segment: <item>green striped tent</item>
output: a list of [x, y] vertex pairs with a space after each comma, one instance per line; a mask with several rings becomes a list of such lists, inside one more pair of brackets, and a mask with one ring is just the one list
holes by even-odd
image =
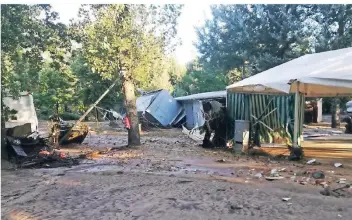
[[[254, 129], [253, 125], [261, 115], [262, 117], [261, 123], [258, 123], [259, 128], [260, 140], [261, 143], [272, 143], [274, 138], [285, 138], [292, 143], [293, 132], [294, 128], [294, 116], [295, 94], [279, 95], [244, 93], [235, 93], [228, 91], [227, 96], [227, 113], [228, 117], [227, 132], [227, 139], [231, 141], [234, 137], [235, 125], [235, 120], [249, 120], [251, 127], [249, 136], [253, 138]], [[298, 134], [301, 134], [303, 129], [303, 119], [305, 99], [303, 95], [299, 95], [299, 126]]]

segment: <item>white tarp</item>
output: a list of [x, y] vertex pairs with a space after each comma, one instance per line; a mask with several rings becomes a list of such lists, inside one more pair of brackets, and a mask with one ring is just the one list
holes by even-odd
[[228, 90], [234, 92], [249, 92], [265, 94], [269, 94], [292, 93], [296, 92], [296, 87], [297, 83], [290, 84], [295, 80], [299, 82], [299, 91], [307, 97], [317, 97], [340, 96], [352, 95], [352, 47], [343, 49], [306, 55], [280, 65], [231, 85], [227, 87]]
[[224, 91], [217, 91], [201, 93], [189, 95], [188, 96], [176, 97], [175, 100], [179, 101], [196, 100], [218, 98], [226, 98], [227, 93], [225, 89]]

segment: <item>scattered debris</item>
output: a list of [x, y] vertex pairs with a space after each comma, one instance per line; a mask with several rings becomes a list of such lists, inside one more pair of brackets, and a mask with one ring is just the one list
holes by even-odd
[[271, 176], [266, 176], [265, 179], [269, 181], [277, 180], [284, 179], [284, 177], [280, 176], [273, 177]]
[[39, 155], [42, 156], [49, 156], [50, 154], [51, 153], [45, 150], [43, 150], [39, 152]]
[[342, 184], [346, 184], [346, 179], [344, 178], [339, 178], [341, 179], [337, 181], [337, 183]]
[[[182, 184], [194, 182], [190, 180], [181, 180], [176, 182], [178, 184]], [[223, 191], [225, 191], [224, 189]], [[219, 192], [219, 189], [218, 190]]]
[[320, 185], [324, 187], [327, 186], [327, 182], [323, 179], [316, 179], [315, 183], [316, 185]]
[[256, 178], [262, 178], [264, 176], [260, 173], [258, 173], [254, 175]]
[[239, 210], [244, 208], [243, 205], [231, 205], [230, 208], [234, 210]]
[[312, 165], [317, 164], [317, 163], [316, 159], [312, 159], [308, 161], [307, 160], [307, 164]]
[[182, 132], [187, 135], [188, 135], [189, 138], [195, 141], [202, 141], [204, 138], [204, 134], [201, 134], [200, 130], [198, 128], [196, 129], [189, 130], [184, 126], [182, 124]]
[[342, 168], [343, 166], [343, 164], [341, 163], [334, 163], [334, 165], [336, 168], [340, 168], [338, 167]]
[[227, 161], [224, 159], [218, 159], [220, 160], [216, 160], [216, 162], [221, 163], [223, 163]]
[[18, 145], [19, 146], [13, 145], [11, 145], [11, 146], [17, 155], [20, 156], [27, 157], [27, 155], [22, 147]]
[[302, 179], [299, 183], [302, 185], [304, 185], [308, 184], [308, 182], [303, 180]]
[[311, 176], [315, 179], [324, 179], [325, 178], [325, 174], [321, 171], [315, 171], [317, 172], [312, 172]]
[[50, 141], [53, 145], [65, 145], [73, 143], [76, 143], [81, 144], [87, 136], [89, 128], [87, 124], [82, 123], [78, 124], [77, 123], [73, 124], [63, 120], [56, 114], [50, 117], [51, 120], [49, 133]]
[[348, 192], [345, 191], [345, 189], [349, 189], [351, 187], [348, 183], [347, 185], [332, 190], [329, 186], [325, 187], [321, 192], [320, 190], [320, 194], [324, 195], [325, 196], [343, 197], [345, 197]]
[[280, 176], [280, 175], [277, 169], [272, 169], [270, 174], [272, 177], [276, 177]]
[[281, 198], [283, 199], [281, 200], [286, 202], [292, 199], [289, 197], [285, 197], [287, 198]]

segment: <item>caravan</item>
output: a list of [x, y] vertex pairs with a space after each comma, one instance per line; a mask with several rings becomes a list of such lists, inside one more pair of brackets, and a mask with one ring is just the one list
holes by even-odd
[[31, 132], [35, 132], [38, 131], [38, 120], [33, 101], [33, 96], [28, 92], [22, 92], [19, 97], [20, 98], [16, 99], [10, 96], [4, 97], [3, 100], [4, 105], [8, 107], [11, 110], [15, 110], [16, 112], [9, 120], [5, 122], [5, 128], [11, 128], [29, 123], [31, 124]]

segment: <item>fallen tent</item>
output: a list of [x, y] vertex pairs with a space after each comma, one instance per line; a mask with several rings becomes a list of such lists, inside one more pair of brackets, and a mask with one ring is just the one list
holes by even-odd
[[169, 94], [167, 90], [159, 90], [147, 93], [146, 93], [137, 99], [136, 103], [137, 107], [137, 112], [142, 121], [152, 125], [166, 127], [171, 126], [175, 124], [182, 119], [181, 117], [183, 113], [183, 109], [181, 105]]
[[[308, 54], [258, 74], [231, 85], [226, 88], [229, 94], [248, 94], [273, 95], [286, 96], [286, 100], [276, 98], [273, 103], [276, 104], [287, 102], [283, 106], [291, 108], [292, 105], [295, 113], [291, 115], [289, 119], [285, 118], [284, 122], [291, 123], [292, 118], [294, 121], [293, 137], [292, 138], [295, 146], [299, 145], [298, 139], [303, 129], [303, 124], [302, 124], [304, 108], [303, 102], [305, 97], [325, 97], [348, 96], [352, 94], [352, 47], [343, 49], [313, 54]], [[247, 120], [251, 120], [251, 115], [247, 112]], [[271, 107], [268, 111], [276, 111], [275, 107]], [[288, 95], [294, 93], [293, 101]], [[241, 103], [233, 102], [232, 105], [237, 105]]]

